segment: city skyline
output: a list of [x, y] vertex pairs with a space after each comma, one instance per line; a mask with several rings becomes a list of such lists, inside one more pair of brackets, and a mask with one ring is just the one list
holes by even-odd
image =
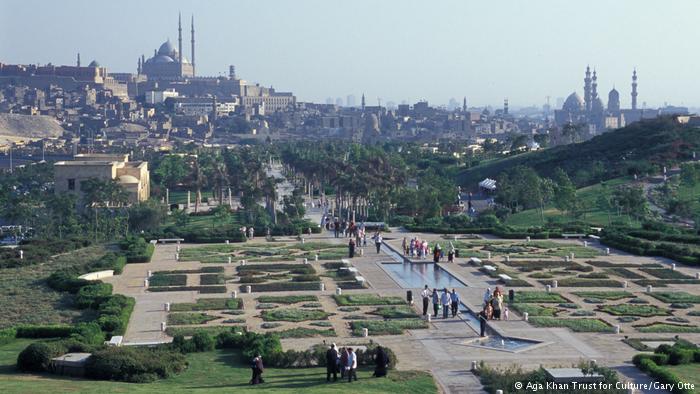
[[[197, 74], [209, 76], [227, 75], [228, 65], [233, 64], [241, 78], [285, 91], [295, 91], [301, 101], [325, 102], [326, 98], [366, 95], [368, 105], [376, 105], [378, 97], [384, 102], [411, 103], [424, 99], [437, 105], [446, 105], [451, 97], [460, 102], [465, 95], [469, 105], [499, 107], [507, 96], [512, 108], [543, 104], [549, 95], [552, 103], [574, 91], [583, 94], [582, 72], [588, 64], [598, 71], [600, 92], [607, 92], [614, 87], [620, 92], [622, 107], [630, 106], [631, 72], [636, 67], [639, 77], [639, 104], [651, 107], [669, 104], [696, 107], [699, 103], [694, 93], [700, 89], [700, 82], [693, 76], [698, 63], [692, 44], [700, 39], [700, 33], [690, 28], [694, 8], [700, 12], [699, 3], [686, 2], [683, 14], [650, 2], [622, 1], [605, 5], [605, 13], [592, 12], [605, 4], [599, 1], [584, 3], [591, 12], [571, 13], [569, 7], [550, 1], [522, 4], [511, 0], [493, 4], [448, 1], [429, 5], [416, 2], [355, 2], [351, 5], [311, 1], [265, 5], [250, 1], [196, 3], [187, 1], [138, 3], [138, 12], [123, 13], [137, 8], [134, 1], [107, 3], [93, 9], [88, 2], [49, 3], [2, 1], [9, 12], [0, 13], [0, 62], [73, 64], [79, 51], [85, 64], [95, 58], [111, 72], [135, 72], [138, 56], [149, 55], [166, 39], [176, 42], [178, 12], [187, 20], [193, 15], [197, 26]], [[34, 21], [30, 34], [17, 34]]]

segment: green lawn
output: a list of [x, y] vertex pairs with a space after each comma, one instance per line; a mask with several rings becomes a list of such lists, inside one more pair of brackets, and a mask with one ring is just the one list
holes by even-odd
[[663, 368], [668, 370], [674, 374], [679, 377], [680, 381], [687, 383], [693, 383], [696, 388], [700, 388], [700, 376], [698, 373], [700, 370], [700, 364], [696, 363], [688, 363], [690, 364], [678, 365], [674, 366], [670, 365], [664, 366]]
[[[170, 190], [169, 193], [169, 204], [187, 204], [187, 191], [174, 191]], [[210, 199], [213, 195], [211, 191], [201, 191], [202, 199]], [[192, 205], [192, 209], [194, 209], [194, 204], [196, 197], [196, 192], [192, 190], [190, 197], [190, 201]]]
[[[611, 195], [615, 187], [625, 184], [630, 183], [631, 178], [627, 177], [623, 177], [605, 181], [606, 187], [597, 184], [580, 189], [576, 192], [583, 202], [584, 206], [589, 207], [585, 212], [582, 217], [578, 219], [589, 223], [596, 226], [607, 226], [610, 219], [614, 220], [628, 220], [627, 216], [621, 217], [612, 214], [609, 216], [607, 212], [601, 210], [596, 207], [596, 201], [599, 195]], [[523, 211], [511, 216], [507, 219], [506, 224], [514, 226], [527, 227], [544, 225], [539, 209], [531, 209]], [[551, 205], [546, 205], [544, 212], [544, 221], [553, 220], [556, 222], [568, 222], [573, 220]], [[639, 227], [640, 223], [636, 221], [632, 221], [632, 226]]]
[[428, 373], [411, 371], [390, 371], [387, 379], [371, 378], [372, 370], [362, 368], [358, 372], [358, 382], [352, 384], [344, 383], [326, 384], [325, 379], [325, 368], [266, 369], [263, 376], [267, 383], [257, 386], [248, 385], [251, 373], [247, 362], [242, 362], [235, 352], [223, 350], [188, 355], [189, 367], [185, 372], [173, 378], [146, 384], [139, 384], [64, 378], [52, 375], [38, 375], [18, 374], [13, 370], [17, 355], [30, 341], [22, 340], [0, 347], [0, 385], [3, 393], [163, 393], [169, 394], [198, 392], [203, 393], [220, 393], [243, 392], [266, 393], [294, 393], [303, 392], [308, 394], [361, 392], [366, 393], [437, 393], [437, 388], [432, 378]]
[[12, 268], [5, 268], [0, 270], [0, 328], [21, 324], [46, 324], [67, 323], [85, 320], [92, 320], [92, 316], [87, 316], [85, 311], [76, 310], [72, 306], [71, 295], [64, 292], [58, 292], [48, 287], [45, 281], [50, 274], [62, 268], [81, 267], [102, 257], [108, 249], [103, 245], [97, 245], [73, 251], [50, 260], [43, 264]]

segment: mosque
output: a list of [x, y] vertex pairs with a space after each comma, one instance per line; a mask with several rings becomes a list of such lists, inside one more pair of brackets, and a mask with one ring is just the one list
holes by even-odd
[[144, 54], [138, 60], [138, 74], [144, 74], [151, 80], [177, 80], [195, 76], [195, 38], [194, 19], [192, 16], [191, 25], [191, 62], [183, 55], [182, 31], [181, 16], [178, 17], [178, 45], [177, 50], [173, 45], [169, 39], [160, 45], [159, 49], [154, 51], [153, 57], [146, 59]]
[[619, 92], [614, 87], [608, 94], [607, 108], [598, 94], [598, 76], [595, 70], [591, 73], [590, 67], [586, 67], [584, 82], [584, 97], [579, 96], [575, 91], [566, 98], [561, 110], [555, 110], [555, 123], [559, 126], [570, 124], [586, 124], [594, 132], [623, 127], [627, 124], [638, 121], [644, 116], [652, 114], [643, 114], [637, 105], [637, 73], [635, 68], [632, 75], [631, 109], [621, 109]]

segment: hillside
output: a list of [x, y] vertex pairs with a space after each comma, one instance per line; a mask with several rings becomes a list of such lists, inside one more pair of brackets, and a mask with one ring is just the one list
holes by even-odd
[[53, 117], [42, 115], [1, 114], [0, 115], [0, 140], [22, 140], [46, 138], [54, 138], [59, 137], [63, 134], [64, 130], [57, 121]]
[[679, 124], [669, 117], [634, 123], [624, 128], [602, 134], [585, 142], [556, 147], [541, 151], [527, 153], [494, 161], [462, 171], [457, 177], [457, 181], [460, 185], [471, 188], [486, 177], [497, 178], [501, 171], [519, 165], [531, 166], [542, 176], [550, 177], [557, 167], [561, 167], [580, 188], [600, 181], [627, 175], [659, 171], [663, 165], [670, 165], [690, 159], [694, 150], [700, 153], [700, 129]]

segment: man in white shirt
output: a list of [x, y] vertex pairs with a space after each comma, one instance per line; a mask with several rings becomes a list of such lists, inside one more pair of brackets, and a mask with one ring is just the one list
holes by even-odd
[[424, 286], [426, 287], [422, 290], [421, 294], [423, 305], [423, 316], [426, 316], [427, 314], [428, 309], [430, 301], [431, 293], [427, 285]]

